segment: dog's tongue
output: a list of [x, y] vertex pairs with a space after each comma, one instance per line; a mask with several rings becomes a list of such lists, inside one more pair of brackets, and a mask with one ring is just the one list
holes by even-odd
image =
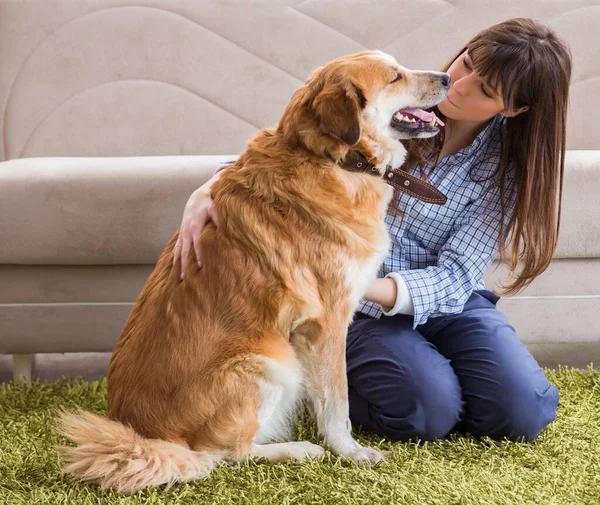
[[421, 109], [417, 108], [407, 108], [400, 111], [403, 115], [411, 115], [425, 122], [429, 123], [435, 118], [436, 122], [443, 126], [444, 124], [434, 113], [425, 111]]

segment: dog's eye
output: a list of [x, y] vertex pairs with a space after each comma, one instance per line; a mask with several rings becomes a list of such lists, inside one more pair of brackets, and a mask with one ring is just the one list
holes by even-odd
[[401, 80], [402, 78], [402, 76], [399, 72], [396, 77], [390, 84], [392, 84]]

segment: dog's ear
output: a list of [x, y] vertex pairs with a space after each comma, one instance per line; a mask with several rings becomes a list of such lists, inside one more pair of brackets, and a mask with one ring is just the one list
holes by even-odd
[[336, 138], [350, 145], [354, 145], [359, 141], [361, 133], [360, 124], [360, 110], [364, 103], [364, 96], [353, 86], [349, 86], [341, 84], [327, 83], [323, 88], [316, 96], [313, 101], [313, 107], [320, 123], [320, 127], [323, 132]]

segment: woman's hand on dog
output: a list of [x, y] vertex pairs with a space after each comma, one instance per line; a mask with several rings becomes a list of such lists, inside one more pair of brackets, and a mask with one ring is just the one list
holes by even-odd
[[192, 193], [185, 207], [183, 216], [179, 232], [179, 236], [173, 251], [173, 264], [176, 264], [177, 258], [181, 258], [181, 280], [184, 279], [185, 268], [191, 248], [194, 248], [199, 268], [202, 268], [200, 248], [200, 235], [207, 222], [212, 221], [218, 226], [218, 216], [211, 195], [211, 186], [219, 179], [221, 172], [217, 172], [209, 181]]

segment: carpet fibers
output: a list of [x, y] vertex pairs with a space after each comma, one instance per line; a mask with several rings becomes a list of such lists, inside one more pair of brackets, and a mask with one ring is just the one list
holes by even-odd
[[[106, 380], [88, 383], [80, 379], [69, 379], [48, 383], [6, 383], [0, 385], [0, 504], [20, 505], [155, 504], [434, 504], [548, 505], [553, 504], [600, 505], [600, 373], [590, 366], [587, 370], [575, 370], [561, 367], [557, 370], [545, 370], [550, 382], [558, 387], [561, 395], [557, 418], [533, 443], [519, 443], [453, 435], [446, 439], [427, 443], [392, 443], [366, 432], [357, 434], [360, 441], [391, 451], [390, 459], [376, 467], [360, 467], [345, 459], [328, 454], [322, 460], [299, 463], [272, 464], [264, 460], [253, 460], [217, 469], [207, 479], [164, 488], [145, 490], [129, 497], [81, 483], [60, 473], [58, 453], [53, 446], [66, 442], [54, 432], [55, 411], [57, 407], [81, 407], [99, 413], [106, 413]], [[314, 426], [304, 416], [297, 428], [296, 437], [317, 442]]]

